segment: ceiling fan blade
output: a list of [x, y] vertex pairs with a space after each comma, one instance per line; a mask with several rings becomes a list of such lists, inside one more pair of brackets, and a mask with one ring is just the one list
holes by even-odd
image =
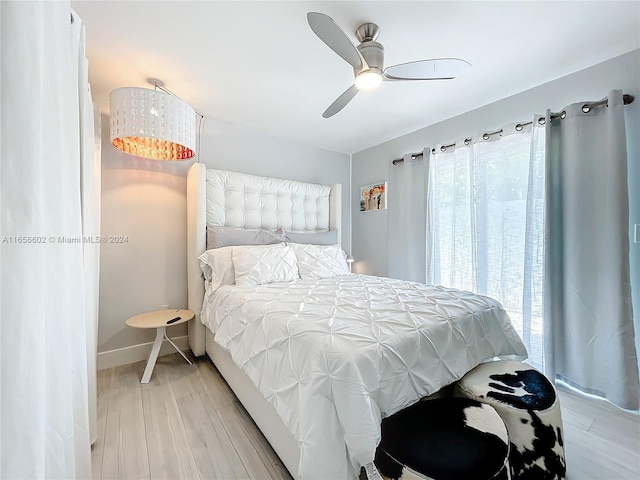
[[360, 53], [332, 18], [324, 14], [316, 12], [309, 12], [307, 15], [308, 22], [313, 32], [330, 48], [342, 58], [358, 70], [368, 69], [368, 65]]
[[355, 97], [359, 90], [355, 85], [353, 85], [343, 93], [327, 108], [323, 114], [322, 113], [323, 118], [329, 118], [341, 111], [351, 100]]
[[404, 63], [387, 67], [384, 71], [384, 77], [390, 80], [424, 80], [453, 79], [467, 71], [471, 67], [470, 63], [460, 59], [454, 58], [444, 58], [440, 59], [433, 59]]

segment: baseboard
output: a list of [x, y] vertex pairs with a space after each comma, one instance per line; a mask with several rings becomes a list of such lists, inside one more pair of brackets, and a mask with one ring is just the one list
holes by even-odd
[[[150, 342], [97, 353], [97, 370], [100, 370], [113, 367], [137, 362], [147, 360], [151, 351], [153, 342]], [[188, 335], [173, 337], [172, 340], [183, 352], [187, 353], [189, 349]], [[159, 356], [175, 353], [175, 350], [168, 342], [164, 341], [160, 351]]]

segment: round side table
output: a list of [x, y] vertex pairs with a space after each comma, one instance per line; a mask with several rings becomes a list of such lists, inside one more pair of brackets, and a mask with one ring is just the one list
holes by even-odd
[[134, 316], [126, 320], [126, 324], [131, 327], [147, 329], [152, 328], [156, 328], [156, 336], [145, 369], [141, 382], [144, 384], [149, 383], [163, 340], [166, 339], [185, 360], [191, 365], [192, 363], [186, 356], [166, 334], [166, 327], [171, 326], [179, 325], [189, 321], [195, 317], [192, 311], [184, 309], [169, 309], [149, 312]]

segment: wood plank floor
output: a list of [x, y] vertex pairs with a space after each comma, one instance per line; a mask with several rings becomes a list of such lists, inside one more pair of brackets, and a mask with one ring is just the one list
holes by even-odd
[[561, 388], [560, 393], [565, 442], [565, 449], [568, 471], [567, 480], [640, 480], [640, 415], [619, 409], [608, 402], [593, 397], [589, 397]]
[[[159, 358], [149, 385], [139, 384], [145, 362], [98, 371], [98, 439], [92, 450], [93, 479], [257, 479], [290, 479], [288, 472], [208, 358], [199, 358], [190, 366], [176, 354]], [[569, 480], [640, 480], [640, 416], [614, 408], [608, 403], [562, 390], [561, 397]]]

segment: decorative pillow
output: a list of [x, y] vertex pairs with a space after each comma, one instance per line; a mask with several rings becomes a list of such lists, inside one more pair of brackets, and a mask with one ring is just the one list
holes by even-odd
[[240, 286], [257, 285], [262, 284], [293, 281], [299, 278], [296, 256], [290, 247], [283, 243], [276, 245], [254, 246], [244, 246], [234, 247], [232, 256], [235, 273], [236, 284]]
[[206, 251], [199, 257], [200, 265], [206, 280], [212, 283], [216, 289], [219, 285], [230, 285], [235, 284], [235, 274], [232, 259], [232, 252], [234, 247], [222, 247], [224, 248], [211, 249]]
[[338, 230], [328, 230], [326, 231], [320, 232], [302, 233], [285, 231], [284, 233], [286, 242], [289, 243], [304, 244], [327, 245], [334, 245], [338, 243], [337, 236]]
[[257, 229], [246, 229], [223, 226], [215, 226], [209, 225], [207, 228], [207, 250], [229, 246], [248, 245], [265, 245], [279, 243], [284, 241], [284, 235], [282, 231], [272, 231]]
[[334, 277], [350, 273], [345, 254], [339, 245], [334, 245], [290, 244], [298, 260], [298, 268], [302, 279], [318, 279]]

